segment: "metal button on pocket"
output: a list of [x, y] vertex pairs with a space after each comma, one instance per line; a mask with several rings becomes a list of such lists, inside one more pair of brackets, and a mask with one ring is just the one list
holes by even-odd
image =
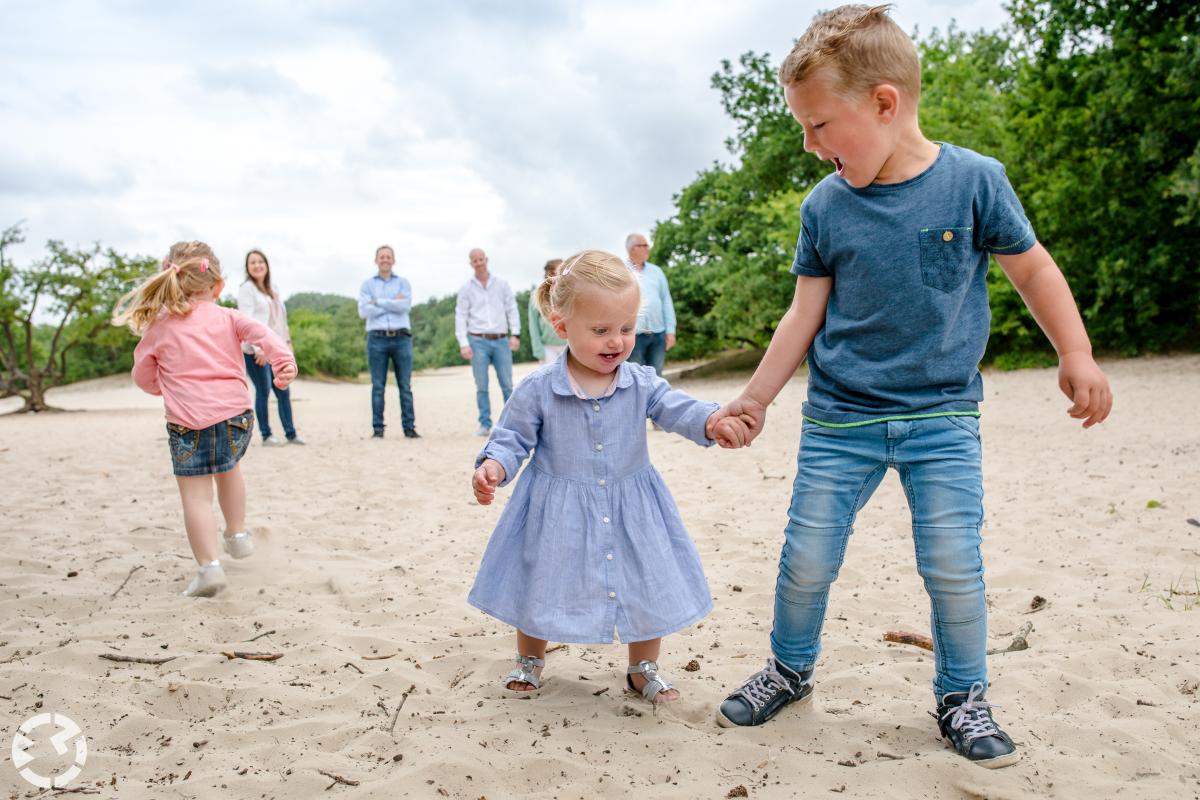
[[954, 232], [947, 230], [942, 235], [943, 241], [948, 242], [952, 241], [954, 238]]

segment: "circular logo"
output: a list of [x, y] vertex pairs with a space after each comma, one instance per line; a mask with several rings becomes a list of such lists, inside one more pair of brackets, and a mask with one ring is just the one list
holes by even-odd
[[[22, 724], [13, 738], [11, 753], [13, 764], [26, 781], [39, 788], [62, 788], [79, 775], [86, 761], [87, 753], [87, 741], [79, 726], [66, 715], [58, 713], [43, 713], [34, 716]], [[47, 777], [40, 775], [27, 765], [36, 759], [26, 751], [37, 743], [28, 736], [35, 730], [46, 725], [51, 725], [62, 729], [49, 738], [57, 754], [64, 755], [68, 752], [68, 743], [74, 740], [74, 763], [58, 775]]]

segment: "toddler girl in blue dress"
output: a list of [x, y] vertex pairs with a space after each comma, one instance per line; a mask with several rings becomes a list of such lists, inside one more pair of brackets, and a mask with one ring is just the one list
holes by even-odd
[[539, 689], [548, 640], [578, 643], [612, 643], [614, 630], [629, 649], [628, 686], [652, 702], [675, 700], [679, 694], [657, 668], [662, 637], [701, 620], [713, 607], [700, 561], [664, 481], [648, 459], [646, 418], [703, 446], [737, 446], [746, 440], [746, 427], [738, 417], [712, 420], [718, 404], [699, 401], [673, 389], [650, 368], [626, 363], [634, 344], [640, 296], [636, 278], [617, 256], [589, 249], [566, 260], [559, 276], [547, 278], [536, 291], [535, 302], [567, 345], [561, 357], [526, 378], [514, 391], [477, 462], [472, 487], [479, 504], [491, 504], [497, 489], [515, 477], [525, 457], [533, 454], [489, 542], [468, 600], [473, 606], [517, 628], [517, 667], [504, 678], [506, 689], [525, 693]]

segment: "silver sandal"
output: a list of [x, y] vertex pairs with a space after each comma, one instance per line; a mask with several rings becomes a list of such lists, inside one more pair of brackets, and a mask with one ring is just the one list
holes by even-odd
[[648, 681], [640, 691], [640, 694], [648, 701], [653, 703], [656, 696], [660, 693], [675, 688], [673, 684], [659, 674], [656, 662], [649, 660], [642, 660], [636, 665], [628, 667], [626, 677], [628, 688], [635, 693], [639, 692], [632, 680], [632, 674], [641, 673]]
[[525, 694], [531, 693], [526, 690], [508, 689], [508, 684], [514, 682], [526, 683], [534, 687], [533, 691], [540, 689], [542, 682], [540, 676], [534, 673], [534, 670], [544, 667], [545, 663], [544, 659], [521, 655], [517, 654], [516, 659], [518, 667], [510, 671], [502, 680], [502, 686], [509, 691], [518, 692]]

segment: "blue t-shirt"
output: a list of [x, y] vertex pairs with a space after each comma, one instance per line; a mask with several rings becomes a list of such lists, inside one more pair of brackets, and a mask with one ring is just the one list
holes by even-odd
[[813, 188], [801, 207], [801, 228], [792, 274], [833, 278], [824, 326], [817, 332], [808, 355], [810, 378], [804, 417], [825, 425], [865, 424], [888, 419], [953, 414], [976, 414], [983, 395], [979, 366], [989, 334], [990, 314], [986, 282], [990, 253], [1020, 254], [1037, 243], [1034, 233], [999, 161], [944, 143], [934, 163], [922, 173], [901, 183], [854, 188], [833, 173]]

